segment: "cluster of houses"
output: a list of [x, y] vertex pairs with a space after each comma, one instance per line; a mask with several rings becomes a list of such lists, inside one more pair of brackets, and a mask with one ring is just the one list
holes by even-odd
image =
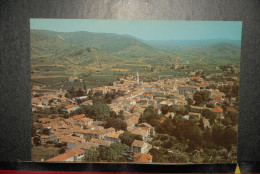
[[[136, 77], [130, 76], [126, 78], [122, 78], [118, 81], [114, 82], [112, 86], [105, 86], [92, 89], [93, 94], [97, 92], [104, 94], [111, 92], [120, 92], [124, 95], [113, 100], [108, 106], [118, 114], [123, 111], [123, 115], [127, 126], [127, 130], [140, 139], [134, 141], [131, 147], [134, 154], [133, 159], [136, 162], [152, 162], [152, 155], [147, 154], [152, 147], [148, 142], [152, 140], [153, 135], [155, 135], [155, 131], [153, 127], [147, 123], [138, 124], [139, 118], [145, 109], [150, 105], [158, 109], [158, 113], [161, 114], [161, 108], [166, 105], [172, 106], [176, 109], [186, 105], [189, 98], [193, 99], [194, 92], [202, 90], [209, 90], [211, 101], [215, 108], [211, 108], [196, 106], [191, 106], [189, 114], [184, 116], [185, 120], [194, 117], [200, 119], [203, 110], [208, 109], [217, 114], [220, 119], [223, 119], [223, 109], [219, 106], [225, 101], [230, 103], [235, 102], [235, 99], [232, 100], [225, 97], [225, 94], [216, 90], [205, 88], [212, 84], [217, 85], [226, 85], [219, 83], [217, 84], [213, 81], [205, 81], [202, 77], [179, 78], [165, 80], [161, 80], [154, 82], [140, 82], [138, 71]], [[82, 114], [71, 117], [66, 119], [62, 118], [54, 119], [43, 118], [39, 119], [41, 125], [37, 132], [41, 135], [41, 140], [42, 144], [50, 142], [65, 144], [68, 150], [63, 154], [52, 158], [46, 161], [80, 161], [84, 159], [84, 153], [92, 148], [101, 147], [107, 147], [114, 143], [121, 143], [119, 136], [125, 131], [117, 131], [113, 128], [106, 129], [102, 126], [102, 122], [91, 119]], [[36, 110], [43, 107], [50, 107], [61, 106], [63, 112], [69, 113], [76, 110], [82, 106], [93, 105], [92, 100], [88, 100], [87, 96], [78, 97], [72, 100], [64, 97], [64, 93], [58, 92], [55, 94], [48, 94], [38, 97], [32, 97], [32, 109]], [[204, 127], [211, 127], [208, 119], [203, 118]], [[174, 117], [175, 113], [169, 113], [164, 117]], [[81, 104], [77, 104], [76, 100], [84, 100]]]
[[[62, 118], [57, 118], [53, 119], [47, 118], [40, 118], [38, 121], [40, 126], [37, 132], [40, 136], [40, 140], [42, 145], [51, 144], [59, 144], [63, 146], [65, 145], [68, 150], [64, 153], [47, 160], [48, 161], [82, 161], [86, 152], [92, 148], [101, 147], [109, 147], [113, 143], [121, 143], [119, 136], [125, 132], [121, 130], [117, 131], [113, 127], [105, 129], [100, 121], [95, 121], [90, 118], [88, 118], [83, 114], [80, 115], [76, 115], [66, 119]], [[143, 155], [147, 154], [149, 150], [152, 146], [147, 142], [149, 136], [154, 134], [154, 128], [150, 125], [146, 123], [143, 123], [135, 125], [141, 130], [135, 134], [144, 140], [135, 140], [132, 144], [132, 149], [135, 154]], [[145, 157], [136, 157], [137, 163], [139, 158], [143, 160]], [[152, 159], [150, 154], [149, 161]]]

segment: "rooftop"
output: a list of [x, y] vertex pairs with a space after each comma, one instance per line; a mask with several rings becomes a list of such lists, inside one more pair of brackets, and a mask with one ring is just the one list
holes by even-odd
[[149, 160], [151, 160], [153, 156], [149, 154], [146, 154], [138, 153], [133, 156], [134, 158], [134, 162], [138, 162], [143, 163], [149, 162]]
[[144, 143], [146, 142], [138, 140], [134, 140], [134, 143], [133, 141], [132, 146], [141, 147], [142, 147], [146, 144]]
[[223, 110], [220, 106], [216, 105], [215, 106], [212, 110], [212, 112], [218, 113], [222, 113], [223, 111]]
[[60, 161], [64, 161], [69, 158], [76, 156], [74, 155], [83, 154], [84, 152], [84, 151], [78, 148], [73, 148], [75, 149], [72, 149], [69, 151], [59, 155], [48, 160], [46, 161], [51, 162]]
[[76, 106], [73, 104], [65, 106], [66, 109], [72, 108]]

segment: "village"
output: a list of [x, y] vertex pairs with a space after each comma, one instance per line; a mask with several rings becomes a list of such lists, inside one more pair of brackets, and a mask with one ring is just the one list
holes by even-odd
[[[193, 162], [199, 159], [198, 153], [207, 155], [202, 147], [203, 142], [206, 138], [203, 132], [214, 132], [213, 127], [220, 126], [223, 128], [231, 127], [237, 130], [237, 121], [230, 116], [225, 116], [231, 113], [237, 116], [238, 110], [238, 95], [234, 94], [230, 94], [232, 87], [238, 84], [238, 80], [237, 75], [224, 82], [212, 80], [213, 75], [202, 76], [193, 76], [182, 78], [163, 79], [153, 82], [143, 82], [140, 77], [138, 72], [134, 75], [129, 75], [114, 82], [112, 86], [104, 86], [91, 89], [87, 88], [79, 90], [74, 89], [79, 94], [75, 97], [67, 91], [60, 90], [53, 92], [38, 93], [35, 86], [32, 90], [32, 112], [36, 117], [32, 124], [33, 128], [32, 143], [33, 147], [42, 146], [46, 148], [57, 147], [61, 149], [59, 154], [40, 160], [48, 162], [62, 161], [71, 162], [90, 162], [94, 159], [93, 154], [97, 149], [112, 148], [117, 148], [117, 145], [125, 144], [121, 151], [116, 154], [120, 157], [114, 160], [107, 160], [102, 156], [103, 161], [108, 162], [136, 162], [141, 163], [164, 162], [161, 157], [155, 157], [156, 153], [161, 154], [160, 149], [164, 149], [163, 154], [168, 159], [172, 158], [177, 162], [182, 151], [174, 146], [176, 139], [182, 139], [187, 142], [190, 152], [193, 156], [194, 160], [190, 158], [184, 160], [184, 162]], [[179, 122], [191, 121], [195, 131], [191, 132], [199, 132], [201, 140], [195, 139], [196, 144], [191, 145], [192, 138], [186, 138], [190, 135], [183, 134], [177, 135], [178, 124], [173, 126], [174, 119], [181, 120], [185, 120]], [[101, 101], [109, 94], [115, 94], [105, 103]], [[94, 106], [100, 105], [105, 108], [99, 108], [95, 110]], [[228, 146], [233, 147], [237, 145], [229, 142]], [[110, 115], [101, 112], [106, 112], [108, 106]], [[225, 156], [232, 156], [230, 150]], [[72, 83], [76, 78], [72, 78], [68, 80]], [[45, 113], [46, 116], [36, 116], [40, 114]], [[190, 150], [193, 145], [198, 148]], [[208, 154], [210, 161], [213, 156]], [[111, 120], [110, 116], [114, 114], [114, 118]], [[226, 87], [231, 90], [225, 92]], [[188, 149], [184, 145], [182, 149]], [[153, 115], [148, 113], [157, 112]], [[202, 128], [197, 131], [197, 127]]]

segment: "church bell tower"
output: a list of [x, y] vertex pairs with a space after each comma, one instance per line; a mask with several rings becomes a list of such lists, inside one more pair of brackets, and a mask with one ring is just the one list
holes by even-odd
[[139, 83], [139, 75], [137, 70], [136, 77], [136, 82]]

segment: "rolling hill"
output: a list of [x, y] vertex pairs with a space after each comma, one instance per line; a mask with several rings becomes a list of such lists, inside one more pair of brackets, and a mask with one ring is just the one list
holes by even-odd
[[[49, 38], [49, 42], [54, 42], [52, 46], [58, 49], [60, 48], [60, 42], [63, 41], [62, 47], [67, 48], [71, 45], [77, 45], [85, 47], [95, 48], [103, 51], [112, 55], [122, 58], [128, 58], [143, 57], [156, 52], [156, 49], [134, 38], [131, 38], [126, 36], [108, 33], [95, 33], [83, 31], [75, 32], [69, 32], [65, 33], [42, 30], [31, 30], [32, 45], [34, 40], [35, 39], [40, 40]], [[40, 45], [38, 46], [44, 47], [44, 45]], [[58, 43], [55, 46], [54, 43]], [[52, 51], [51, 49], [47, 51]]]

